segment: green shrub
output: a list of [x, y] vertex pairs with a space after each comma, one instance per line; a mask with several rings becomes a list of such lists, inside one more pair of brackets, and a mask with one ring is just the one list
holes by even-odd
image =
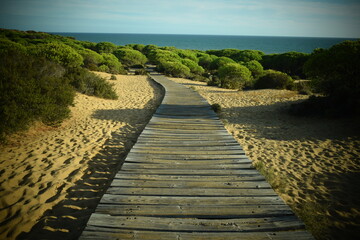
[[124, 48], [123, 48], [115, 51], [114, 50], [114, 54], [120, 61], [124, 66], [129, 67], [136, 65], [144, 65], [147, 61], [147, 59], [145, 55], [144, 55], [140, 52], [136, 50]]
[[216, 113], [220, 113], [222, 109], [221, 106], [222, 105], [216, 104], [212, 104], [211, 106], [212, 110]]
[[151, 51], [148, 55], [149, 61], [153, 63], [154, 64], [161, 64], [162, 62], [181, 61], [181, 59], [178, 54], [175, 53], [171, 51], [159, 49], [158, 49]]
[[[106, 72], [114, 74], [125, 74], [126, 72], [116, 56], [110, 53], [102, 53], [101, 56], [102, 56], [104, 60], [102, 64], [99, 68], [100, 71], [104, 70], [108, 70], [104, 72]], [[102, 67], [104, 65], [108, 67]]]
[[255, 60], [250, 60], [252, 61], [245, 62], [241, 64], [243, 65], [249, 69], [251, 71], [253, 79], [256, 79], [260, 77], [264, 72], [264, 70], [262, 66], [259, 62]]
[[191, 75], [190, 70], [187, 66], [184, 65], [180, 62], [163, 62], [160, 64], [162, 69], [164, 70], [165, 74], [167, 74], [174, 77], [179, 77], [186, 78], [190, 76]]
[[147, 75], [147, 71], [145, 69], [141, 68], [142, 69], [136, 69], [135, 71], [135, 75]]
[[254, 87], [257, 89], [292, 89], [294, 85], [294, 81], [293, 80], [290, 76], [285, 73], [273, 70], [266, 70], [263, 76], [260, 77], [255, 83]]
[[196, 63], [200, 62], [199, 61], [199, 58], [198, 60], [196, 53], [192, 50], [176, 49], [174, 52], [178, 54], [182, 59], [188, 59]]
[[151, 52], [156, 50], [160, 48], [159, 47], [155, 45], [147, 45], [143, 48], [142, 53], [145, 54], [149, 59], [149, 56], [148, 56]]
[[89, 49], [84, 49], [80, 51], [79, 52], [83, 58], [84, 66], [85, 67], [89, 69], [89, 70], [96, 71], [98, 70], [98, 66], [104, 61], [104, 58], [98, 53]]
[[300, 78], [304, 78], [305, 76], [303, 69], [304, 64], [308, 60], [310, 55], [305, 53], [295, 52], [286, 52], [288, 53], [264, 55], [261, 61], [261, 63], [265, 69], [272, 69], [286, 73], [292, 76], [299, 76]]
[[312, 82], [316, 89], [316, 90], [333, 99], [347, 105], [351, 105], [354, 109], [360, 106], [360, 40], [355, 41], [345, 41], [334, 46], [327, 50], [318, 50], [312, 54], [310, 58], [306, 63], [304, 68], [307, 75], [311, 78]]
[[208, 82], [207, 83], [208, 86], [214, 86], [219, 87], [221, 86], [221, 82], [218, 76], [216, 75], [211, 75], [209, 78]]
[[145, 47], [145, 45], [143, 44], [127, 44], [126, 47], [129, 47], [133, 49], [134, 50], [136, 50], [143, 53], [143, 51]]
[[117, 48], [118, 47], [114, 44], [109, 42], [100, 42], [95, 45], [95, 50], [99, 53], [113, 53]]
[[81, 93], [92, 96], [95, 96], [107, 99], [117, 99], [118, 97], [116, 93], [112, 87], [113, 85], [107, 82], [106, 80], [87, 70], [82, 68], [78, 68], [76, 69], [72, 69], [67, 75], [71, 82], [70, 83]]
[[117, 80], [116, 76], [115, 75], [111, 75], [110, 80]]
[[65, 67], [66, 68], [75, 68], [80, 67], [83, 63], [83, 57], [79, 54], [72, 48], [62, 43], [50, 43], [46, 44], [39, 44], [34, 46], [30, 48], [30, 52], [35, 55], [39, 57], [44, 57], [49, 60], [53, 62], [57, 63]]
[[210, 66], [213, 61], [215, 60], [216, 56], [212, 55], [213, 56], [206, 54], [202, 55], [199, 59], [199, 63], [198, 64], [205, 69], [210, 70]]
[[264, 53], [258, 50], [241, 50], [240, 52], [232, 56], [231, 58], [239, 62], [239, 61], [243, 62], [256, 61], [261, 61], [261, 60], [264, 55]]
[[227, 57], [219, 57], [215, 59], [211, 62], [210, 67], [211, 70], [217, 70], [223, 66], [231, 63], [235, 63], [235, 61]]
[[1, 75], [0, 82], [0, 137], [3, 141], [5, 136], [20, 130], [25, 130], [34, 121], [38, 120], [50, 125], [56, 125], [69, 116], [70, 111], [68, 107], [73, 103], [74, 95], [74, 91], [67, 78], [64, 77], [65, 69], [58, 64], [54, 63], [42, 58], [30, 56], [24, 52], [15, 50], [8, 50], [6, 51], [0, 51], [0, 71]]
[[204, 73], [204, 69], [195, 62], [191, 60], [186, 58], [187, 59], [183, 59], [182, 58], [181, 63], [189, 68], [191, 72], [192, 73], [196, 75], [202, 75]]
[[98, 71], [103, 72], [110, 73], [110, 69], [107, 65], [103, 64], [104, 65], [100, 65], [98, 68]]
[[250, 70], [246, 68], [246, 67], [236, 63], [230, 63], [220, 67], [218, 73], [220, 81], [220, 87], [224, 88], [235, 89], [241, 89], [250, 84], [252, 79]]
[[220, 57], [225, 57], [230, 58], [237, 62], [246, 62], [254, 60], [259, 61], [261, 60], [264, 53], [258, 50], [247, 50], [229, 49], [224, 49], [220, 50], [210, 50], [206, 51], [206, 53]]

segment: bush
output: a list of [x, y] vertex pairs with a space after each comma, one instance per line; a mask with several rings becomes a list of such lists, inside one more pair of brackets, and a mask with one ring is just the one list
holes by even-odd
[[147, 71], [144, 69], [143, 68], [135, 70], [135, 75], [147, 75]]
[[104, 61], [104, 59], [101, 55], [96, 52], [89, 49], [85, 49], [80, 51], [79, 52], [83, 58], [84, 66], [85, 67], [89, 69], [89, 70], [96, 71], [98, 70], [98, 66]]
[[143, 51], [145, 47], [145, 45], [143, 44], [127, 44], [126, 47], [129, 47], [133, 49], [134, 50], [136, 50], [143, 53]]
[[293, 80], [290, 76], [285, 73], [273, 70], [266, 70], [263, 76], [260, 77], [255, 83], [254, 87], [257, 89], [292, 89], [294, 85], [294, 81]]
[[262, 66], [259, 62], [255, 60], [251, 60], [251, 61], [246, 62], [241, 65], [243, 65], [248, 68], [251, 72], [252, 73], [252, 77], [255, 79], [259, 78], [264, 72], [264, 70]]
[[[106, 70], [105, 72], [111, 73], [114, 74], [125, 74], [126, 72], [116, 56], [110, 53], [102, 53], [101, 56], [102, 56], [104, 60], [102, 64], [99, 68], [100, 71]], [[105, 65], [107, 67], [102, 67]]]
[[117, 80], [116, 76], [115, 75], [111, 75], [110, 80]]
[[113, 85], [107, 82], [106, 80], [87, 70], [82, 68], [72, 69], [68, 74], [68, 78], [70, 79], [72, 85], [81, 93], [92, 96], [95, 96], [107, 99], [117, 99], [118, 97], [116, 93], [113, 89]]
[[213, 61], [215, 60], [216, 56], [212, 56], [207, 54], [205, 54], [199, 58], [199, 62], [198, 64], [205, 69], [210, 70], [210, 66]]
[[241, 89], [249, 85], [252, 79], [250, 70], [246, 68], [246, 67], [236, 63], [231, 63], [226, 65], [225, 65], [220, 68], [218, 73], [220, 81], [220, 87], [224, 88], [235, 89]]
[[242, 50], [237, 54], [231, 57], [236, 61], [246, 62], [253, 61], [261, 61], [261, 60], [264, 55], [264, 53], [258, 50]]
[[190, 76], [190, 69], [186, 66], [179, 62], [163, 62], [160, 64], [162, 69], [164, 70], [165, 74], [172, 75], [170, 76], [177, 77], [186, 78]]
[[182, 59], [188, 59], [196, 63], [200, 62], [199, 61], [199, 58], [198, 60], [196, 53], [192, 50], [176, 49], [174, 52], [178, 54]]
[[186, 58], [187, 59], [183, 59], [182, 58], [181, 63], [189, 68], [191, 72], [192, 73], [196, 75], [202, 75], [204, 73], [204, 69], [195, 62], [191, 60]]
[[211, 62], [210, 67], [211, 70], [217, 70], [223, 66], [227, 64], [234, 63], [235, 63], [235, 61], [227, 57], [219, 57], [215, 59]]
[[224, 49], [220, 50], [209, 50], [205, 52], [208, 54], [210, 54], [215, 55], [219, 57], [227, 57], [232, 59], [237, 62], [246, 62], [254, 60], [259, 61], [261, 60], [264, 53], [258, 50], [247, 50], [229, 49]]
[[144, 55], [140, 52], [136, 50], [124, 48], [123, 49], [119, 49], [114, 52], [114, 54], [120, 61], [124, 66], [129, 67], [136, 65], [144, 65], [147, 61], [147, 59], [145, 55]]
[[161, 64], [162, 62], [181, 61], [181, 58], [175, 53], [171, 51], [159, 49], [158, 49], [151, 51], [148, 55], [149, 61], [153, 63], [154, 64]]
[[277, 54], [265, 55], [262, 60], [261, 63], [265, 69], [272, 69], [280, 71], [288, 74], [292, 76], [299, 76], [300, 78], [304, 78], [305, 76], [303, 69], [304, 64], [308, 60], [310, 55], [305, 53], [295, 52], [287, 52], [289, 53]]
[[30, 48], [30, 52], [35, 55], [39, 57], [44, 57], [49, 60], [53, 62], [57, 63], [65, 67], [66, 68], [75, 68], [80, 67], [83, 63], [83, 57], [79, 54], [72, 48], [62, 43], [50, 43], [46, 44], [41, 44], [34, 46]]
[[49, 125], [56, 125], [69, 116], [70, 111], [68, 107], [73, 103], [74, 95], [74, 91], [67, 78], [64, 77], [65, 69], [58, 64], [49, 61], [45, 59], [31, 56], [21, 51], [8, 50], [6, 51], [0, 51], [0, 71], [1, 75], [0, 82], [0, 137], [3, 141], [5, 136], [20, 130], [25, 130], [32, 122], [37, 120]]
[[95, 50], [99, 53], [113, 53], [117, 48], [118, 47], [114, 44], [109, 42], [100, 42], [95, 45]]
[[311, 78], [312, 82], [317, 90], [325, 95], [330, 97], [337, 101], [341, 102], [344, 104], [354, 106], [351, 108], [356, 108], [360, 106], [360, 40], [355, 41], [346, 41], [333, 46], [327, 50], [318, 50], [314, 52], [306, 63], [304, 68], [307, 75]]
[[220, 113], [222, 109], [221, 106], [222, 105], [216, 104], [212, 104], [211, 106], [212, 110], [216, 113]]

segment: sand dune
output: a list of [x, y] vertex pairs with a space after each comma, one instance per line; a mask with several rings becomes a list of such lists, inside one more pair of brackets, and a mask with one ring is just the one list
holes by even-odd
[[[38, 222], [45, 212], [67, 198], [68, 191], [87, 175], [93, 173], [90, 178], [109, 176], [109, 169], [103, 173], [98, 169], [90, 169], [100, 158], [95, 158], [104, 148], [106, 142], [113, 140], [111, 144], [116, 146], [118, 157], [126, 151], [144, 126], [151, 116], [153, 111], [158, 103], [162, 93], [152, 82], [148, 81], [146, 76], [127, 76], [117, 75], [117, 80], [111, 81], [114, 85], [119, 96], [119, 100], [108, 100], [77, 94], [74, 107], [72, 107], [72, 117], [64, 122], [60, 128], [50, 128], [39, 124], [27, 132], [20, 135], [14, 136], [10, 144], [1, 148], [0, 159], [0, 239], [14, 239], [22, 232], [27, 232]], [[69, 232], [68, 228], [45, 226], [49, 231], [62, 232]], [[84, 208], [80, 204], [64, 206], [70, 210]], [[121, 162], [121, 158], [117, 158], [112, 166], [118, 166]], [[97, 73], [108, 79], [110, 74]], [[94, 183], [94, 192], [98, 191]], [[72, 218], [65, 214], [63, 218]]]
[[270, 174], [270, 181], [277, 192], [293, 209], [300, 216], [319, 239], [353, 239], [360, 236], [360, 134], [359, 119], [332, 119], [296, 117], [288, 115], [285, 111], [290, 104], [308, 98], [295, 92], [284, 90], [268, 90], [240, 91], [221, 89], [208, 86], [204, 83], [191, 81], [184, 79], [172, 79], [195, 89], [212, 104], [217, 103], [222, 106], [221, 118], [224, 120], [226, 129], [239, 141], [254, 164], [263, 168]]

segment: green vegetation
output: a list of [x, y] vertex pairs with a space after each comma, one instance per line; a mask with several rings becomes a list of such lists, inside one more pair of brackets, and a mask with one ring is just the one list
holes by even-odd
[[221, 105], [216, 103], [211, 105], [212, 110], [216, 113], [220, 113], [222, 110]]
[[30, 31], [28, 32], [0, 29], [0, 71], [1, 75], [0, 84], [0, 141], [4, 141], [8, 135], [21, 130], [25, 130], [35, 121], [40, 121], [48, 125], [59, 125], [70, 113], [69, 107], [73, 102], [76, 91], [90, 95], [111, 99], [117, 99], [116, 94], [109, 83], [87, 70], [105, 70], [109, 72], [119, 73], [124, 71], [118, 59], [110, 53], [100, 54], [92, 50], [96, 49], [102, 52], [114, 51], [113, 44], [96, 44], [78, 41], [72, 38]]
[[294, 81], [293, 80], [290, 76], [285, 73], [273, 70], [266, 70], [264, 74], [260, 77], [258, 79], [255, 83], [254, 88], [259, 89], [268, 89], [266, 88], [275, 89], [292, 89], [294, 85]]
[[[300, 105], [293, 106], [292, 113], [300, 115], [307, 115], [323, 112], [327, 115], [338, 115], [344, 112], [360, 114], [360, 102], [360, 71], [360, 41], [347, 41], [336, 45], [328, 49], [317, 49], [311, 54], [294, 52], [265, 55], [262, 51], [230, 49], [201, 51], [178, 49], [174, 47], [159, 47], [154, 45], [132, 44], [125, 46], [120, 46], [107, 42], [94, 43], [83, 41], [78, 41], [73, 38], [32, 31], [27, 32], [12, 30], [0, 29], [1, 93], [0, 113], [1, 119], [0, 138], [19, 130], [24, 129], [34, 121], [42, 121], [48, 124], [55, 125], [59, 123], [69, 115], [69, 107], [72, 103], [75, 90], [90, 95], [113, 99], [117, 97], [110, 84], [87, 70], [107, 72], [113, 74], [126, 74], [125, 68], [136, 66], [141, 66], [135, 74], [146, 74], [143, 66], [148, 62], [157, 65], [157, 70], [171, 76], [188, 78], [194, 80], [205, 81], [210, 85], [231, 89], [258, 88], [295, 89], [304, 94], [308, 94], [315, 91], [325, 97], [311, 97], [310, 100]], [[293, 79], [307, 78], [311, 81], [298, 81], [294, 83]]]
[[316, 49], [311, 55], [309, 59], [304, 66], [305, 73], [311, 79], [311, 83], [315, 91], [322, 94], [325, 97], [313, 97], [304, 103], [292, 106], [291, 112], [297, 115], [319, 115], [332, 116], [355, 115], [360, 114], [360, 41], [346, 41], [335, 45], [329, 49]]
[[229, 63], [219, 68], [219, 73], [218, 73], [220, 81], [220, 87], [232, 89], [241, 89], [245, 87], [250, 85], [252, 79], [250, 70], [244, 66], [241, 65], [236, 63]]
[[271, 69], [279, 71], [286, 73], [295, 78], [304, 78], [305, 74], [303, 70], [303, 67], [305, 63], [309, 58], [310, 54], [295, 52], [287, 52], [289, 53], [277, 54], [272, 54], [263, 56], [262, 60], [260, 61], [262, 65], [263, 65], [265, 69]]
[[74, 90], [69, 81], [65, 76], [66, 70], [60, 65], [43, 58], [39, 58], [31, 55], [24, 51], [5, 50], [3, 48], [0, 52], [0, 70], [1, 74], [0, 83], [0, 140], [3, 141], [7, 135], [20, 130], [25, 130], [33, 121], [41, 121], [50, 125], [56, 125], [69, 116], [70, 112], [68, 106], [73, 103], [74, 95]]
[[145, 55], [144, 55], [139, 51], [127, 48], [123, 48], [117, 50], [113, 53], [125, 67], [138, 66], [144, 66], [147, 61], [147, 59]]

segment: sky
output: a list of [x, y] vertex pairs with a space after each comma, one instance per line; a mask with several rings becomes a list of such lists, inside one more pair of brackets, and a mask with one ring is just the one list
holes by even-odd
[[234, 35], [269, 36], [339, 37], [348, 38], [360, 38], [360, 0], [212, 0], [0, 0], [0, 28], [54, 32], [116, 33], [144, 33], [177, 34]]

